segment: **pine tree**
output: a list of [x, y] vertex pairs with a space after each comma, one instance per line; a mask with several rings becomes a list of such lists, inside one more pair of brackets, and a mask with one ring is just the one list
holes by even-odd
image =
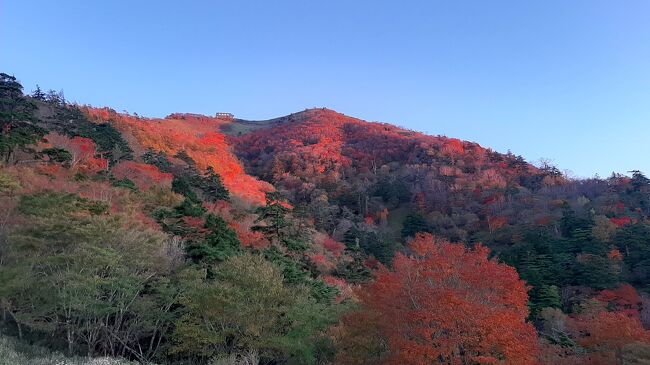
[[60, 96], [55, 90], [51, 89], [49, 89], [45, 97], [45, 100], [50, 103], [55, 104], [60, 104], [61, 102]]
[[240, 250], [240, 242], [235, 231], [230, 228], [225, 220], [221, 217], [210, 214], [206, 217], [206, 222], [204, 228], [208, 229], [210, 232], [205, 239], [199, 239], [187, 245], [186, 252], [187, 257], [196, 263], [201, 263], [207, 265], [213, 265], [214, 263], [221, 262], [232, 256], [236, 255]]
[[207, 199], [211, 201], [224, 200], [229, 200], [229, 191], [224, 187], [222, 177], [216, 173], [210, 165], [207, 169], [206, 174], [202, 178], [201, 189], [205, 194]]
[[285, 231], [291, 224], [286, 217], [290, 210], [283, 201], [280, 193], [276, 192], [266, 193], [266, 205], [257, 209], [256, 212], [258, 216], [256, 223], [263, 223], [263, 225], [257, 225], [252, 227], [252, 231], [261, 232], [273, 243], [279, 244], [285, 241], [287, 237]]
[[45, 94], [41, 89], [39, 85], [37, 84], [35, 89], [32, 94], [32, 98], [37, 99], [35, 100], [45, 101]]
[[402, 238], [414, 237], [418, 233], [431, 233], [432, 231], [430, 225], [426, 221], [422, 215], [418, 213], [412, 213], [407, 215], [403, 223], [403, 227], [401, 231]]
[[531, 309], [532, 315], [535, 315], [541, 311], [541, 309], [550, 307], [555, 308], [561, 308], [561, 299], [559, 291], [557, 286], [553, 285], [542, 285], [542, 286], [531, 291], [530, 305]]
[[345, 280], [346, 282], [354, 284], [359, 284], [368, 282], [372, 278], [372, 274], [369, 268], [365, 264], [361, 252], [358, 251], [354, 252], [348, 252], [352, 257], [352, 261], [339, 263], [335, 271], [335, 275]]

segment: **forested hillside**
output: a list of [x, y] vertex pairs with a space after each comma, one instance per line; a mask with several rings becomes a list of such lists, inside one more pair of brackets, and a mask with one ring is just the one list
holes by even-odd
[[639, 170], [586, 180], [568, 179], [553, 165], [533, 166], [517, 155], [499, 153], [473, 143], [441, 136], [429, 136], [387, 124], [366, 122], [325, 109], [312, 109], [264, 122], [179, 113], [158, 119], [68, 103], [61, 93], [37, 90], [26, 96], [16, 78], [0, 73], [0, 332], [15, 349], [1, 351], [25, 362], [29, 355], [17, 353], [31, 345], [74, 358], [112, 356], [118, 361], [165, 364], [637, 364], [650, 360], [650, 182]]

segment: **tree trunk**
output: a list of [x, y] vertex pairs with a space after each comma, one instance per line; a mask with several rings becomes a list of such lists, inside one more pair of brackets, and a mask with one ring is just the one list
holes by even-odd
[[22, 340], [23, 338], [23, 334], [22, 327], [19, 322], [16, 321], [16, 323], [18, 331], [19, 340]]
[[72, 356], [73, 354], [73, 335], [72, 331], [69, 326], [66, 330], [67, 336], [68, 352], [69, 356]]

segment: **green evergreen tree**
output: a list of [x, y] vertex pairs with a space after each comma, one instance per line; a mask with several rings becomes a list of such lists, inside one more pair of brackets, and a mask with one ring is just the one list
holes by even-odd
[[613, 239], [617, 248], [623, 253], [624, 261], [627, 269], [625, 272], [625, 279], [636, 286], [641, 287], [650, 288], [650, 225], [641, 222], [619, 229]]
[[203, 239], [195, 239], [186, 246], [186, 256], [194, 262], [208, 266], [221, 262], [232, 256], [236, 255], [241, 251], [240, 242], [235, 231], [231, 229], [223, 218], [212, 214], [207, 215], [204, 227], [211, 232]]
[[172, 191], [179, 194], [183, 195], [185, 198], [181, 205], [176, 208], [178, 214], [188, 216], [201, 217], [206, 211], [202, 204], [202, 202], [192, 188], [190, 184], [189, 179], [185, 176], [181, 176], [179, 177], [174, 177], [172, 184]]
[[381, 236], [376, 231], [353, 228], [344, 234], [344, 242], [349, 249], [360, 249], [366, 256], [373, 256], [382, 263], [386, 265], [390, 265], [397, 249], [396, 243], [392, 240], [388, 240]]
[[303, 262], [296, 260], [284, 253], [276, 246], [272, 246], [264, 251], [264, 257], [270, 262], [276, 265], [283, 273], [284, 281], [288, 284], [296, 285], [299, 284], [304, 284], [308, 281], [309, 275], [309, 271]]
[[47, 148], [42, 151], [43, 156], [48, 156], [49, 160], [54, 162], [61, 163], [67, 163], [72, 160], [72, 156], [67, 150], [59, 148]]
[[544, 285], [533, 289], [530, 294], [530, 301], [531, 315], [534, 316], [542, 309], [551, 307], [554, 308], [561, 308], [561, 299], [558, 287], [554, 285]]
[[152, 150], [149, 150], [143, 154], [142, 157], [143, 162], [158, 167], [160, 171], [170, 173], [172, 170], [172, 164], [169, 160], [167, 156], [164, 152], [156, 152]]
[[271, 192], [266, 194], [266, 205], [258, 208], [254, 211], [259, 215], [255, 223], [264, 223], [262, 224], [253, 226], [251, 230], [263, 233], [269, 240], [271, 242], [275, 244], [283, 244], [287, 238], [287, 234], [286, 229], [292, 225], [287, 219], [287, 215], [290, 211], [288, 207], [285, 204], [280, 193], [278, 192]]
[[206, 174], [202, 177], [200, 186], [205, 195], [207, 200], [211, 201], [224, 200], [229, 200], [229, 191], [225, 187], [222, 180], [221, 176], [216, 173], [215, 172], [212, 167], [208, 167]]
[[36, 109], [36, 105], [31, 101], [24, 97], [22, 92], [23, 88], [21, 84], [14, 77], [4, 73], [0, 73], [0, 157], [3, 157], [5, 163], [10, 163], [18, 150], [27, 150], [29, 145], [34, 144], [43, 138], [46, 133], [45, 129], [38, 126], [34, 123], [36, 119], [34, 113]]
[[37, 99], [35, 100], [45, 101], [45, 94], [41, 89], [39, 85], [37, 84], [35, 89], [32, 94], [32, 98]]
[[402, 238], [416, 237], [414, 236], [418, 233], [424, 233], [426, 232], [431, 233], [432, 231], [431, 227], [426, 221], [424, 217], [420, 214], [416, 212], [417, 213], [411, 213], [407, 215], [403, 223], [403, 227], [401, 231]]
[[348, 250], [348, 254], [352, 256], [352, 260], [348, 262], [343, 262], [338, 265], [334, 273], [334, 275], [345, 280], [346, 282], [354, 284], [360, 284], [368, 282], [372, 277], [372, 273], [369, 268], [365, 264], [361, 252]]

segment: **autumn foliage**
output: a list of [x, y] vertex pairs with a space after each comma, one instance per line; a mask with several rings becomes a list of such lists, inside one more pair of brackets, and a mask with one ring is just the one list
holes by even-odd
[[618, 218], [610, 218], [610, 221], [615, 225], [620, 228], [621, 227], [623, 227], [632, 223], [632, 218], [628, 217], [622, 217]]
[[121, 179], [128, 179], [134, 182], [139, 189], [146, 190], [152, 187], [159, 187], [165, 189], [171, 188], [173, 177], [172, 173], [163, 173], [155, 166], [147, 164], [130, 161], [124, 161], [113, 167], [111, 171], [116, 178]]
[[92, 173], [102, 171], [108, 169], [108, 160], [97, 155], [96, 145], [92, 139], [83, 137], [75, 137], [71, 138], [55, 133], [50, 133], [45, 138], [48, 143], [54, 147], [61, 148], [69, 152], [71, 156], [70, 164], [73, 169], [77, 169], [86, 173]]
[[639, 310], [641, 309], [642, 301], [636, 289], [627, 283], [613, 290], [604, 290], [600, 292], [596, 299], [605, 304], [609, 309], [623, 313], [631, 317], [639, 318]]
[[222, 177], [224, 184], [229, 191], [248, 202], [259, 204], [263, 203], [265, 192], [274, 190], [269, 184], [261, 181], [247, 174], [240, 162], [231, 151], [225, 135], [218, 131], [225, 122], [220, 119], [194, 115], [182, 114], [176, 114], [164, 119], [147, 119], [119, 113], [107, 108], [98, 108], [84, 107], [83, 110], [90, 119], [99, 122], [110, 121], [122, 132], [129, 137], [133, 149], [143, 154], [148, 149], [158, 152], [163, 152], [169, 156], [174, 156], [181, 152], [185, 152], [196, 164], [201, 171], [205, 171], [210, 167]]
[[[508, 222], [523, 219], [511, 210], [504, 214], [500, 211], [506, 201], [507, 192], [522, 186], [533, 189], [565, 184], [561, 176], [545, 179], [547, 173], [516, 156], [500, 154], [474, 143], [443, 136], [431, 136], [382, 123], [370, 123], [326, 109], [312, 109], [280, 118], [269, 128], [261, 128], [232, 139], [236, 152], [251, 173], [273, 183], [276, 188], [291, 191], [299, 201], [344, 205], [349, 209], [378, 225], [387, 223], [390, 210], [396, 205], [416, 204], [422, 214], [440, 211], [448, 213], [455, 209], [468, 210], [481, 217], [480, 227], [495, 231], [506, 227]], [[400, 183], [386, 189], [381, 188], [382, 181], [394, 180]], [[473, 224], [458, 229], [473, 230], [478, 226]], [[383, 198], [382, 202], [370, 200], [379, 195]], [[524, 219], [536, 220], [535, 215], [526, 215]], [[328, 201], [318, 198], [324, 191]]]
[[[425, 163], [440, 159], [451, 165], [470, 164], [485, 170], [481, 175], [482, 183], [503, 187], [518, 172], [492, 169], [488, 156], [488, 151], [477, 144], [444, 137], [434, 137], [406, 130], [387, 124], [369, 123], [328, 110], [310, 110], [303, 113], [289, 116], [286, 122], [269, 129], [264, 129], [242, 136], [236, 140], [238, 152], [251, 161], [252, 166], [273, 173], [278, 179], [284, 173], [325, 182], [329, 179], [339, 179], [347, 169], [353, 168], [360, 172], [372, 171], [391, 161], [399, 161], [403, 164]], [[464, 173], [448, 165], [442, 165], [440, 169], [443, 174], [452, 175]], [[275, 159], [265, 159], [270, 153]], [[529, 165], [526, 170], [535, 171], [533, 167]]]
[[587, 353], [583, 355], [581, 364], [590, 364], [615, 365], [622, 364], [622, 350], [627, 344], [641, 343], [650, 346], [650, 331], [645, 330], [638, 318], [622, 312], [597, 311], [599, 312], [581, 314], [572, 319], [569, 324], [574, 333], [579, 345], [586, 349]]
[[[383, 267], [376, 273], [376, 281], [361, 290], [359, 294], [362, 310], [346, 319], [342, 328], [344, 342], [350, 344], [341, 355], [340, 361], [344, 364], [369, 364], [373, 363], [414, 365], [438, 363], [453, 364], [532, 364], [536, 362], [537, 342], [535, 330], [526, 320], [528, 314], [526, 286], [513, 268], [489, 259], [489, 249], [479, 245], [472, 249], [440, 240], [428, 234], [419, 234], [410, 245], [410, 254], [396, 254], [393, 270]], [[354, 338], [360, 326], [368, 328], [369, 333], [374, 333], [377, 341], [374, 346]], [[379, 349], [374, 353], [364, 353], [363, 348]]]

